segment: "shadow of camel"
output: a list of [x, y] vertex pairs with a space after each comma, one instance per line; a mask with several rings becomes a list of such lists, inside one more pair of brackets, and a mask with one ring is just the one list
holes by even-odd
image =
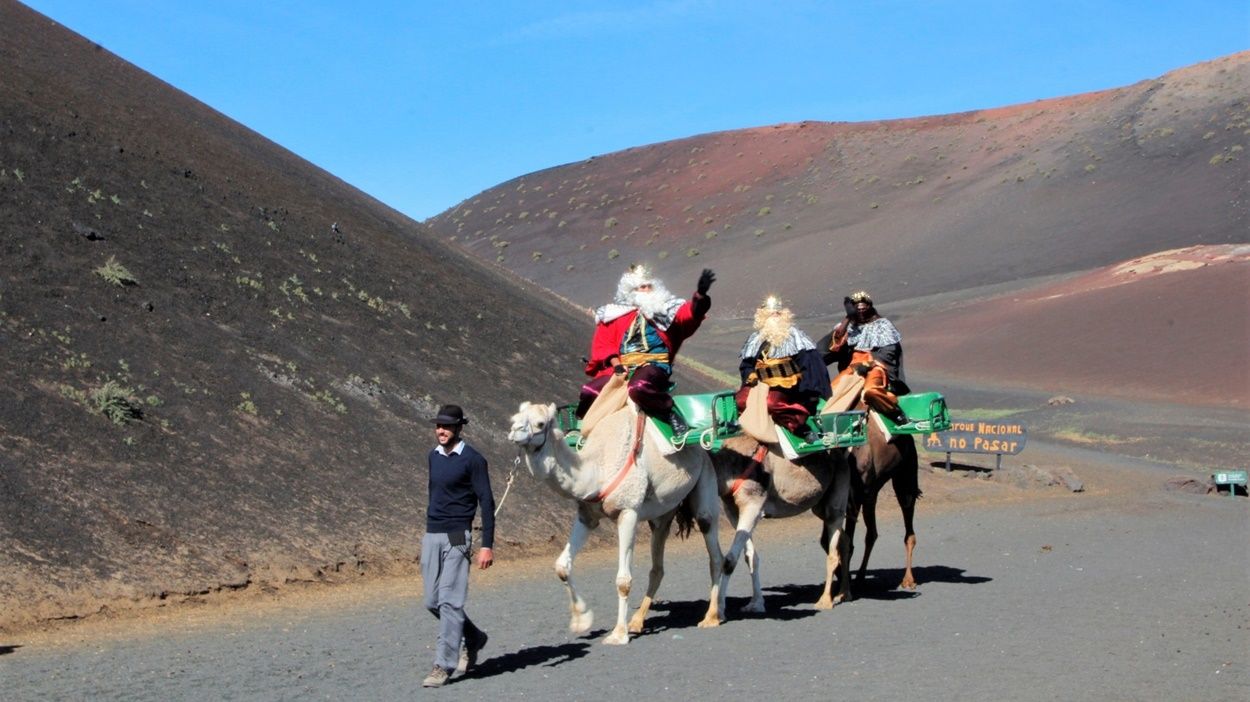
[[[920, 591], [897, 589], [905, 571], [901, 568], [868, 570], [862, 583], [853, 583], [854, 598], [886, 601], [911, 599], [920, 595]], [[992, 581], [990, 577], [965, 575], [965, 570], [946, 566], [913, 567], [913, 574], [920, 588], [926, 583], [980, 584]], [[809, 605], [817, 600], [823, 590], [823, 585], [814, 584], [810, 585], [786, 585], [765, 588], [766, 592], [781, 592], [781, 597], [766, 598], [766, 605], [780, 600]]]
[[[644, 634], [657, 633], [671, 629], [696, 628], [706, 613], [707, 600], [655, 602], [651, 611], [661, 613], [647, 618]], [[762, 613], [743, 612], [742, 608], [751, 600], [747, 597], [730, 597], [726, 599], [725, 623], [737, 620], [772, 620], [785, 621], [805, 618], [818, 614], [816, 610], [810, 608], [806, 610], [792, 608], [797, 602], [790, 601], [788, 597], [765, 597], [766, 612]]]
[[584, 642], [572, 642], [554, 646], [546, 645], [529, 647], [510, 653], [483, 659], [465, 674], [464, 678], [478, 678], [513, 672], [535, 666], [553, 667], [585, 656], [590, 652], [591, 644]]
[[0, 645], [0, 655], [4, 655], [13, 653], [17, 649], [23, 647], [20, 645]]

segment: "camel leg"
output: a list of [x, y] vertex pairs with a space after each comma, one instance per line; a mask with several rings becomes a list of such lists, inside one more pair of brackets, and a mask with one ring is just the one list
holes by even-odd
[[[732, 545], [724, 560], [723, 574], [720, 586], [721, 591], [727, 594], [729, 580], [743, 551], [751, 540], [752, 533], [762, 515], [764, 504], [764, 495], [755, 496], [744, 496], [740, 498], [745, 504], [738, 504], [737, 499], [726, 498], [723, 502], [727, 515], [731, 522], [735, 523], [736, 529]], [[762, 594], [758, 586], [758, 572], [754, 566], [749, 566], [752, 572], [753, 588], [753, 599], [743, 610], [750, 612], [764, 612]]]
[[[849, 581], [849, 559], [848, 547], [849, 539], [845, 531], [850, 488], [849, 470], [843, 466], [835, 475], [833, 484], [822, 500], [820, 515], [823, 521], [821, 542], [826, 552], [826, 567], [824, 588], [821, 596], [814, 605], [816, 609], [830, 609], [850, 598]], [[835, 571], [839, 573], [840, 591], [836, 597], [832, 595], [832, 584]]]
[[637, 513], [630, 508], [621, 512], [617, 519], [618, 537], [618, 570], [616, 580], [618, 596], [618, 613], [616, 625], [602, 643], [611, 645], [624, 645], [629, 643], [629, 634], [627, 626], [628, 601], [632, 582], [632, 558], [638, 518]]
[[569, 627], [572, 633], [579, 635], [587, 633], [593, 624], [593, 613], [579, 593], [575, 589], [572, 579], [573, 564], [576, 555], [584, 545], [594, 527], [584, 522], [580, 517], [575, 519], [569, 541], [555, 563], [555, 572], [564, 585], [569, 596], [571, 617]]
[[848, 506], [845, 521], [843, 536], [846, 546], [844, 551], [848, 567], [853, 559], [854, 551], [854, 537], [858, 520], [860, 508], [855, 502], [851, 502]]
[[629, 621], [628, 630], [630, 634], [639, 634], [643, 631], [644, 622], [664, 575], [664, 554], [666, 542], [670, 531], [675, 512], [670, 513], [656, 520], [649, 522], [652, 531], [651, 538], [651, 563], [647, 591], [639, 607]]
[[745, 557], [752, 580], [752, 601], [742, 608], [744, 612], [762, 613], [766, 611], [761, 585], [760, 568], [761, 563], [759, 554], [755, 547], [752, 539], [747, 539]]
[[836, 599], [832, 596], [832, 585], [834, 573], [839, 571], [844, 562], [842, 556], [845, 538], [842, 524], [836, 524], [830, 520], [826, 520], [822, 527], [821, 543], [826, 553], [825, 579], [822, 594], [814, 604], [814, 608], [822, 610], [831, 609], [845, 598], [841, 591]]
[[867, 565], [874, 545], [878, 535], [877, 525], [875, 520], [876, 494], [867, 494], [863, 502], [862, 510], [864, 525], [864, 551], [856, 578], [856, 585], [862, 585], [866, 574]]
[[725, 590], [720, 586], [724, 569], [724, 556], [719, 544], [718, 533], [721, 506], [715, 472], [709, 460], [705, 465], [689, 497], [697, 526], [703, 535], [708, 556], [710, 581], [709, 606], [704, 618], [698, 624], [699, 628], [719, 627], [725, 611]]
[[903, 515], [905, 530], [904, 540], [906, 557], [905, 562], [905, 573], [899, 588], [913, 590], [917, 587], [912, 571], [913, 554], [916, 543], [916, 538], [913, 526], [914, 511], [916, 500], [915, 495], [898, 495], [898, 502]]

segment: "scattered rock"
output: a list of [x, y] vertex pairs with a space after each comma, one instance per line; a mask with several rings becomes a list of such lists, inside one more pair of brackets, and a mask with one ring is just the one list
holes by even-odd
[[1164, 490], [1183, 492], [1194, 494], [1208, 494], [1216, 491], [1216, 486], [1209, 480], [1201, 480], [1196, 478], [1184, 476], [1177, 476], [1167, 480], [1164, 485]]
[[1077, 477], [1070, 467], [1065, 466], [1053, 467], [1043, 467], [1031, 464], [1024, 464], [1019, 467], [1005, 467], [994, 475], [995, 479], [1004, 482], [1009, 482], [1021, 488], [1026, 489], [1037, 486], [1048, 487], [1061, 486], [1073, 492], [1082, 492], [1084, 488], [1083, 482]]
[[1067, 466], [1061, 466], [1052, 470], [1052, 473], [1057, 476], [1060, 482], [1068, 489], [1072, 492], [1083, 492], [1084, 488], [1083, 481], [1079, 479], [1071, 468]]
[[103, 240], [106, 238], [96, 230], [90, 227], [77, 222], [71, 222], [71, 226], [75, 232], [82, 236], [90, 241], [96, 241]]
[[1048, 400], [1047, 404], [1051, 406], [1056, 406], [1074, 404], [1075, 400], [1070, 397], [1062, 395], [1056, 395]]

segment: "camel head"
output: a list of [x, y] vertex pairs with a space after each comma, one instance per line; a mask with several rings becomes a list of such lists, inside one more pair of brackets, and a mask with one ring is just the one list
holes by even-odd
[[508, 438], [520, 447], [532, 453], [536, 453], [543, 448], [548, 438], [555, 429], [557, 409], [555, 404], [536, 404], [524, 401], [520, 406], [518, 412], [512, 416]]

